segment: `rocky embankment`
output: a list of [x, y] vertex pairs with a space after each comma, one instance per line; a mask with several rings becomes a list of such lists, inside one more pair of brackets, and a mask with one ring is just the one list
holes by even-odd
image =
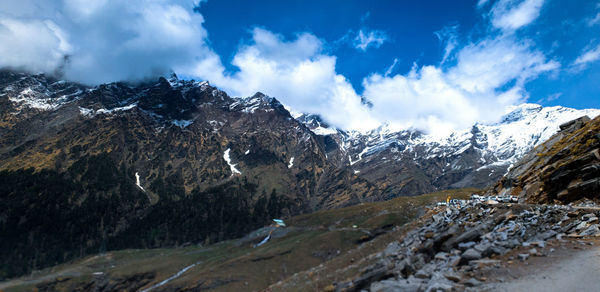
[[523, 157], [488, 193], [493, 194], [508, 194], [519, 196], [522, 201], [530, 203], [567, 203], [584, 198], [593, 199], [599, 198], [600, 190], [600, 117], [591, 120], [586, 116], [561, 125], [561, 131]]
[[448, 206], [437, 206], [424, 217], [421, 227], [410, 231], [399, 241], [390, 243], [385, 250], [372, 256], [379, 258], [375, 263], [362, 270], [359, 276], [349, 281], [335, 284], [335, 291], [359, 291], [365, 289], [372, 291], [450, 291], [481, 288], [484, 283], [475, 277], [477, 271], [487, 266], [498, 265], [503, 261], [528, 261], [531, 257], [546, 256], [555, 250], [547, 245], [547, 241], [561, 241], [600, 235], [600, 226], [598, 222], [600, 207], [589, 207], [593, 203], [587, 202], [585, 206], [565, 205], [542, 205], [503, 203], [487, 198], [474, 200], [456, 201]]

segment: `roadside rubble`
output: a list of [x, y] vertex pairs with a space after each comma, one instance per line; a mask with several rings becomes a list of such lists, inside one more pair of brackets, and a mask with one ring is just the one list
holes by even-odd
[[439, 204], [432, 209], [430, 218], [426, 219], [421, 227], [408, 232], [400, 241], [390, 243], [385, 250], [377, 255], [377, 262], [363, 269], [357, 278], [334, 285], [337, 291], [360, 291], [366, 289], [373, 291], [457, 291], [473, 289], [482, 284], [482, 280], [472, 277], [474, 271], [481, 268], [500, 264], [499, 256], [505, 255], [516, 248], [520, 248], [514, 260], [527, 261], [530, 257], [547, 255], [553, 250], [546, 245], [547, 240], [562, 240], [587, 237], [600, 236], [600, 227], [599, 223], [600, 211], [596, 208], [586, 208], [561, 205], [535, 205], [510, 203], [517, 199], [511, 196], [501, 197], [488, 197], [474, 196], [469, 200], [449, 200], [448, 204]]

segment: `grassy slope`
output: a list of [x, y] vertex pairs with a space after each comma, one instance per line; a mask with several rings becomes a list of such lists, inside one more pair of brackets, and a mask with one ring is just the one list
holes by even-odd
[[[449, 194], [454, 198], [463, 198], [478, 190], [464, 189], [438, 192], [415, 197], [402, 197], [383, 202], [367, 203], [340, 209], [328, 210], [294, 217], [286, 221], [291, 226], [260, 248], [252, 248], [252, 243], [263, 238], [257, 235], [252, 242], [249, 238], [226, 241], [206, 247], [189, 246], [184, 248], [129, 250], [116, 251], [83, 259], [40, 271], [31, 276], [0, 283], [0, 291], [30, 291], [37, 284], [50, 282], [59, 278], [64, 281], [54, 286], [58, 290], [71, 291], [75, 285], [91, 281], [95, 277], [123, 278], [147, 272], [155, 272], [155, 278], [144, 289], [169, 277], [186, 266], [198, 264], [162, 288], [172, 288], [197, 287], [219, 291], [252, 290], [264, 289], [275, 283], [274, 290], [312, 290], [322, 288], [333, 282], [342, 280], [356, 273], [369, 259], [368, 255], [378, 252], [398, 237], [401, 232], [387, 232], [392, 230], [401, 231], [397, 226], [402, 226], [423, 214], [423, 207], [437, 201], [444, 201]], [[102, 276], [93, 275], [94, 272], [104, 272]]]

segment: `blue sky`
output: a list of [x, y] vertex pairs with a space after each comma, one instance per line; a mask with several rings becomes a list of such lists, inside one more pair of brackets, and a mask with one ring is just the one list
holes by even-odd
[[[399, 60], [394, 71], [408, 72], [414, 62], [433, 63], [439, 62], [443, 55], [443, 47], [435, 33], [445, 27], [460, 24], [465, 27], [472, 28], [480, 17], [475, 8], [476, 2], [470, 1], [456, 1], [458, 5], [449, 1], [365, 1], [265, 1], [260, 5], [252, 5], [247, 1], [224, 1], [203, 2], [199, 10], [206, 20], [204, 25], [208, 32], [212, 47], [222, 56], [228, 70], [237, 70], [229, 62], [236, 53], [240, 43], [250, 42], [252, 28], [259, 27], [281, 34], [288, 40], [294, 39], [297, 33], [309, 32], [326, 42], [325, 51], [338, 57], [336, 70], [351, 80], [355, 88], [359, 89], [363, 78], [369, 73], [378, 71], [385, 72], [397, 58]], [[359, 30], [370, 31], [374, 30], [386, 33], [385, 42], [378, 48], [370, 47], [365, 51], [357, 50], [348, 38], [354, 38]], [[433, 4], [437, 9], [430, 9]]]
[[[122, 80], [135, 80], [154, 77], [172, 70], [185, 78], [206, 80], [234, 96], [248, 96], [257, 91], [276, 97], [293, 111], [317, 113], [338, 128], [367, 130], [385, 123], [401, 128], [414, 127], [429, 131], [444, 131], [468, 127], [475, 122], [494, 122], [512, 106], [525, 102], [581, 108], [599, 108], [600, 101], [600, 1], [515, 0], [443, 1], [270, 1], [211, 0], [205, 1], [163, 0], [71, 0], [57, 1], [24, 0], [0, 2], [0, 67], [12, 67], [37, 72], [56, 72], [58, 67], [67, 79], [92, 84]], [[361, 97], [368, 99], [372, 107], [361, 104]]]
[[[447, 27], [455, 27], [457, 36], [462, 39], [479, 38], [491, 33], [486, 27], [487, 17], [484, 8], [478, 9], [477, 1], [261, 1], [259, 5], [247, 1], [235, 0], [221, 0], [202, 2], [198, 10], [205, 18], [204, 26], [208, 32], [212, 48], [220, 55], [227, 69], [232, 72], [239, 70], [230, 63], [241, 44], [250, 42], [252, 28], [259, 27], [273, 31], [291, 41], [298, 33], [309, 32], [326, 42], [325, 49], [327, 53], [337, 56], [336, 70], [349, 79], [355, 89], [361, 91], [363, 78], [373, 72], [384, 73], [397, 60], [392, 72], [407, 73], [414, 64], [439, 64], [444, 55], [444, 45], [437, 35]], [[543, 6], [538, 19], [518, 33], [524, 38], [529, 38], [550, 57], [567, 63], [576, 59], [583, 48], [600, 40], [600, 27], [588, 25], [585, 18], [593, 19], [598, 13], [600, 2], [580, 1], [547, 1]], [[546, 105], [560, 105], [578, 108], [600, 107], [600, 66], [595, 65], [580, 72], [563, 72], [541, 76], [526, 85], [531, 96], [529, 101]], [[385, 42], [378, 47], [370, 47], [365, 51], [356, 48], [344, 37], [362, 30], [375, 30], [385, 33]]]

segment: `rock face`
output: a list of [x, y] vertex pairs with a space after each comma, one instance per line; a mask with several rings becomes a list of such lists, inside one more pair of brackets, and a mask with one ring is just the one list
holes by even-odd
[[564, 124], [560, 126], [561, 131], [537, 147], [516, 164], [488, 193], [493, 194], [510, 194], [519, 196], [525, 201], [532, 203], [567, 203], [585, 198], [593, 200], [600, 199], [600, 117], [591, 120], [587, 117], [583, 117]]

